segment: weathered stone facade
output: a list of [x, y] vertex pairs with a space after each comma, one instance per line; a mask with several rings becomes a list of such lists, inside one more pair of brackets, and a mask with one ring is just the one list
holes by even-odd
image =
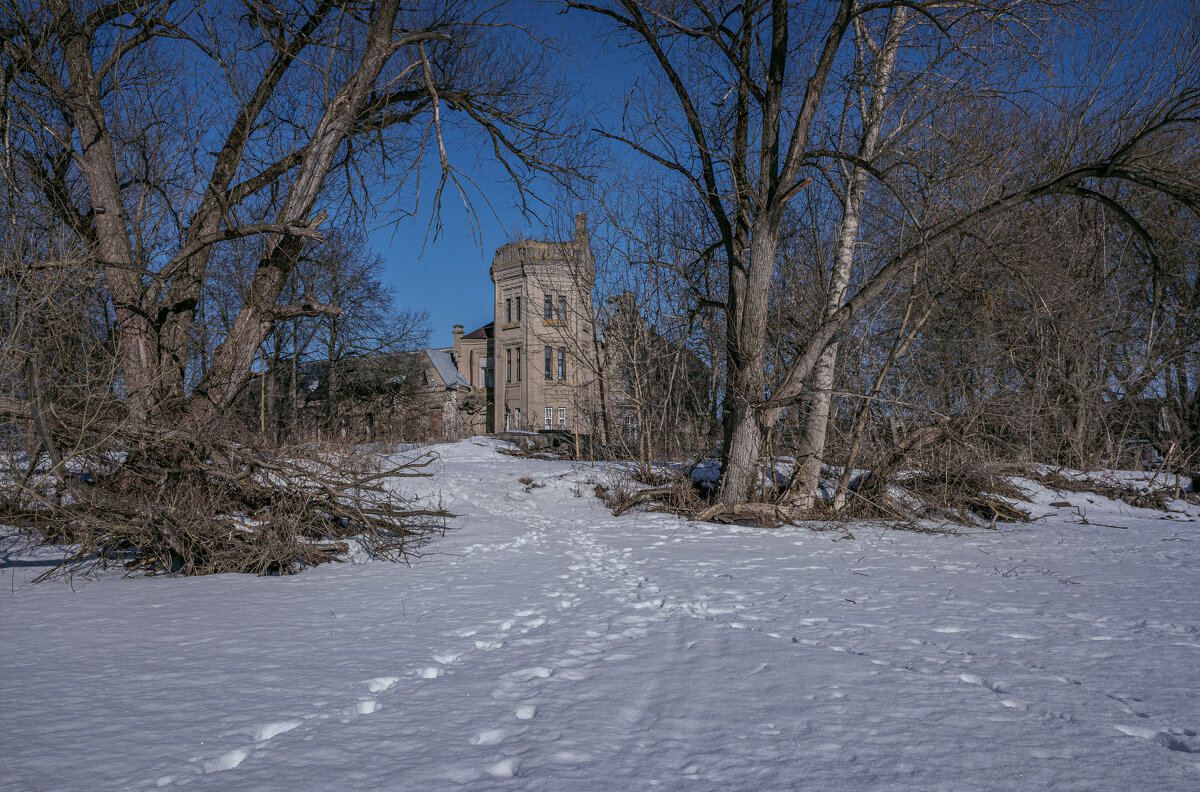
[[594, 397], [595, 366], [591, 361], [593, 346], [593, 305], [594, 264], [584, 214], [576, 217], [574, 239], [564, 242], [526, 240], [511, 243], [497, 249], [491, 269], [494, 291], [493, 356], [494, 386], [491, 402], [491, 431], [562, 429], [579, 434], [590, 434]]

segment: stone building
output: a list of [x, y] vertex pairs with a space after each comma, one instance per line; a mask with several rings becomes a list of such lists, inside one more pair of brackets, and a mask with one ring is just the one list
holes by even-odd
[[458, 402], [466, 435], [471, 436], [494, 432], [495, 428], [491, 406], [494, 399], [494, 348], [493, 333], [494, 323], [489, 323], [465, 335], [462, 324], [453, 327], [453, 346], [447, 351], [457, 368], [459, 379], [467, 388]]
[[[565, 430], [578, 434], [591, 434], [596, 402], [592, 295], [595, 271], [584, 214], [576, 217], [573, 239], [564, 242], [524, 240], [504, 245], [496, 251], [490, 273], [494, 288], [493, 321], [469, 333], [455, 324], [452, 347], [350, 358], [335, 364], [307, 363], [297, 384], [296, 416], [305, 436], [349, 442], [392, 440], [434, 442], [503, 431]], [[280, 392], [287, 392], [286, 372], [280, 372]]]
[[560, 429], [590, 435], [594, 396], [595, 366], [589, 362], [594, 357], [592, 292], [594, 283], [594, 263], [584, 214], [576, 216], [574, 238], [564, 242], [524, 240], [507, 244], [496, 251], [490, 273], [494, 285], [493, 360], [494, 381], [490, 410], [492, 431]]

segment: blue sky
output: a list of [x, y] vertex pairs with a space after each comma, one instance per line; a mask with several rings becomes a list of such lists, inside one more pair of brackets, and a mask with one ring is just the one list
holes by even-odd
[[513, 206], [512, 186], [489, 179], [488, 196], [497, 217], [476, 197], [479, 238], [473, 238], [466, 211], [455, 193], [446, 197], [441, 214], [442, 230], [437, 239], [425, 239], [431, 213], [425, 209], [416, 216], [375, 230], [370, 236], [373, 247], [384, 259], [386, 281], [394, 288], [397, 308], [428, 311], [430, 318], [430, 346], [449, 346], [453, 324], [463, 324], [468, 332], [492, 320], [492, 291], [489, 269], [495, 249], [506, 242], [510, 227], [527, 225]]
[[[534, 195], [551, 206], [532, 206], [537, 215], [525, 217], [517, 206], [517, 190], [502, 178], [502, 170], [487, 156], [478, 154], [474, 143], [458, 139], [447, 139], [450, 162], [476, 182], [482, 194], [470, 194], [477, 223], [474, 233], [458, 193], [449, 184], [442, 195], [441, 232], [436, 239], [428, 232], [432, 199], [438, 165], [435, 152], [427, 152], [420, 211], [413, 217], [375, 227], [369, 236], [374, 248], [384, 259], [386, 280], [395, 290], [397, 308], [428, 311], [430, 318], [430, 346], [449, 346], [454, 324], [462, 324], [468, 332], [492, 320], [492, 290], [489, 269], [495, 249], [509, 241], [514, 230], [536, 238], [556, 238], [572, 227], [574, 213], [587, 208], [580, 204], [564, 205], [551, 185], [535, 183], [529, 186]], [[532, 2], [519, 8], [526, 24], [567, 42], [562, 76], [577, 93], [575, 100], [606, 99], [624, 83], [632, 71], [620, 55], [614, 58], [600, 37], [585, 27], [594, 21], [577, 11], [565, 16], [556, 13], [557, 4]]]

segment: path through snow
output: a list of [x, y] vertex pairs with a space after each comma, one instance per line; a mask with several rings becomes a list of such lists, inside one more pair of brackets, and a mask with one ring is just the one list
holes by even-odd
[[[691, 790], [858, 789], [921, 790], [1193, 790], [1200, 787], [1200, 509], [1163, 515], [1090, 496], [1042, 493], [1041, 504], [1068, 498], [1083, 510], [1037, 507], [1047, 519], [961, 537], [916, 534], [856, 523], [852, 540], [803, 528], [763, 530], [690, 523], [662, 515], [609, 516], [591, 497], [588, 477], [603, 478], [603, 469], [503, 456], [478, 439], [444, 447], [436, 486], [468, 519], [412, 569], [384, 563], [326, 566], [289, 578], [118, 579], [28, 586], [38, 568], [8, 564], [13, 588], [0, 611], [0, 788], [7, 790], [135, 790], [181, 786], [196, 790], [683, 789]], [[527, 475], [546, 486], [528, 491], [517, 480]]]

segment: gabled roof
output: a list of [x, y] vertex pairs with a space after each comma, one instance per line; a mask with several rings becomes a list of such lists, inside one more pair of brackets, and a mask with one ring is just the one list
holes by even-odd
[[438, 374], [445, 384], [447, 388], [470, 387], [466, 379], [459, 373], [450, 349], [426, 349], [425, 352]]
[[485, 325], [463, 336], [466, 339], [485, 339], [493, 334], [494, 322], [490, 322]]

